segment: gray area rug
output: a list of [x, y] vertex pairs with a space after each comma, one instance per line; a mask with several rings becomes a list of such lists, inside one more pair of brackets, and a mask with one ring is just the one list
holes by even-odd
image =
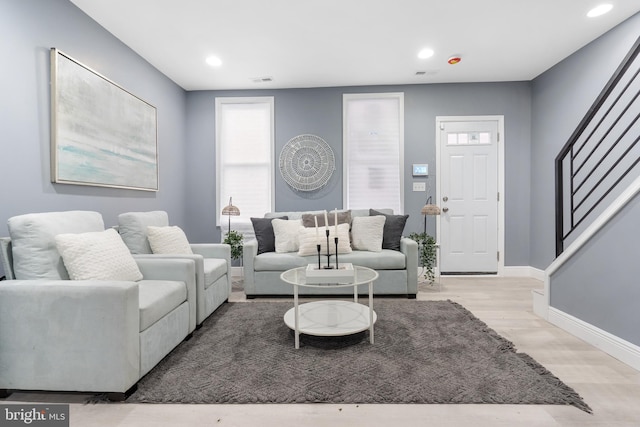
[[254, 302], [228, 303], [219, 308], [189, 340], [181, 344], [138, 383], [138, 390], [125, 402], [170, 403], [427, 403], [557, 404], [574, 406], [588, 412], [592, 411], [578, 394], [526, 354], [516, 352], [512, 343], [497, 334], [458, 303], [446, 301], [376, 300], [374, 308], [379, 316], [375, 328], [375, 343], [370, 345], [367, 332], [345, 337], [321, 337], [301, 336], [301, 348], [295, 351], [293, 333], [283, 322], [283, 314], [292, 306], [292, 302]]

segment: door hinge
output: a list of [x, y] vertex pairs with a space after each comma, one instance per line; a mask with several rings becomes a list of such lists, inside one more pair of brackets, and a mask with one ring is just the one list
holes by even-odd
[[497, 136], [497, 142], [500, 142], [500, 134], [498, 131]]
[[440, 130], [444, 130], [445, 128], [444, 122], [440, 122]]
[[499, 203], [500, 199], [500, 194], [498, 191], [497, 196], [497, 200]]
[[500, 253], [498, 250], [497, 255], [497, 260], [499, 263], [500, 259]]

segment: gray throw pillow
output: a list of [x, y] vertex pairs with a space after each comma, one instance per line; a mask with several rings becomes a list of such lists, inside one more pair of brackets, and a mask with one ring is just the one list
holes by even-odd
[[369, 212], [370, 216], [382, 215], [386, 218], [384, 226], [382, 249], [390, 249], [398, 251], [400, 250], [400, 240], [407, 220], [410, 215], [395, 215], [385, 214], [370, 208]]
[[[271, 221], [276, 218], [250, 218], [252, 222], [257, 242], [258, 242], [258, 255], [267, 252], [275, 252], [275, 237], [273, 227]], [[288, 216], [283, 216], [278, 218], [281, 219], [288, 220]]]

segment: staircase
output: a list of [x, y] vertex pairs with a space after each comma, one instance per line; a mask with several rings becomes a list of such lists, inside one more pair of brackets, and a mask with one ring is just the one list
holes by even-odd
[[544, 318], [639, 370], [640, 366], [640, 332], [634, 332], [640, 322], [640, 299], [633, 296], [640, 296], [640, 252], [637, 248], [640, 234], [640, 160], [640, 37], [633, 46], [556, 158], [556, 259], [545, 271], [545, 292], [534, 292], [534, 312]]

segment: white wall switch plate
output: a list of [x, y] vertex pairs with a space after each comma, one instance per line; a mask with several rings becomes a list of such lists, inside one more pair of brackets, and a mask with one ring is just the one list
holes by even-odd
[[416, 192], [425, 192], [426, 190], [426, 183], [424, 182], [413, 182], [413, 191]]

